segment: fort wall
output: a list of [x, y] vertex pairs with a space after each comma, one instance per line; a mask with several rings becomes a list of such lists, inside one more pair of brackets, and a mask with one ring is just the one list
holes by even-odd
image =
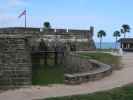
[[0, 35], [0, 67], [0, 89], [4, 89], [9, 88], [18, 87], [31, 85], [32, 69], [31, 65], [30, 54], [28, 48], [28, 46], [25, 39], [26, 39], [26, 37], [15, 35]]
[[[95, 49], [95, 45], [93, 40], [94, 28], [95, 27], [90, 27], [90, 29], [89, 30], [85, 30], [71, 29], [50, 29], [34, 28], [27, 28], [19, 27], [16, 27], [12, 28], [0, 28], [0, 34], [14, 34], [14, 35], [18, 34], [16, 35], [20, 34], [25, 36], [29, 36], [28, 35], [32, 37], [32, 38], [35, 37], [33, 38], [38, 39], [44, 37], [45, 39], [45, 36], [47, 40], [49, 40], [51, 39], [46, 37], [52, 37], [53, 39], [58, 36], [60, 40], [63, 40], [67, 42], [67, 41], [76, 42], [79, 49], [77, 50], [84, 50]], [[74, 39], [75, 39], [75, 41], [70, 41]]]
[[59, 35], [68, 34], [74, 34], [74, 35], [78, 34], [82, 35], [80, 34], [87, 34], [85, 33], [89, 34], [93, 34], [95, 32], [93, 30], [95, 29], [92, 27], [90, 27], [90, 30], [84, 30], [70, 29], [48, 29], [36, 28], [32, 28], [28, 27], [30, 28], [16, 27], [10, 27], [12, 28], [8, 27], [10, 28], [0, 28], [0, 34], [14, 34], [25, 33], [29, 34], [32, 33], [36, 34], [34, 33], [48, 34], [61, 34]]
[[92, 27], [90, 30], [78, 30], [68, 29], [70, 30], [64, 29], [52, 29], [46, 30], [46, 29], [42, 31], [40, 28], [0, 28], [0, 69], [0, 88], [18, 87], [31, 85], [32, 72], [31, 59], [30, 57], [29, 42], [26, 41], [35, 38], [36, 40], [40, 38], [47, 37], [48, 35], [55, 36], [59, 35], [60, 37], [60, 39], [71, 39], [75, 37], [76, 39], [78, 36], [78, 39], [85, 39], [89, 41], [84, 42], [83, 41], [79, 42], [73, 42], [78, 48], [78, 50], [84, 50], [95, 49], [95, 45], [93, 40], [92, 37], [94, 31]]

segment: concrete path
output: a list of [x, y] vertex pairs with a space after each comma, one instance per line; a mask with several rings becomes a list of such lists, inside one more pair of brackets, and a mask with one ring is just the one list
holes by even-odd
[[92, 93], [97, 91], [101, 91], [108, 90], [113, 88], [118, 87], [131, 83], [133, 83], [133, 60], [132, 62], [133, 57], [133, 53], [126, 53], [122, 58], [122, 62], [124, 66], [124, 68], [120, 70], [116, 71], [114, 71], [112, 75], [101, 80], [96, 81], [83, 84], [75, 86], [61, 85], [44, 86], [42, 87], [37, 86], [23, 89], [6, 91], [6, 92], [0, 94], [0, 100], [35, 100], [44, 98], [60, 96], [65, 96], [72, 95], [83, 94]]

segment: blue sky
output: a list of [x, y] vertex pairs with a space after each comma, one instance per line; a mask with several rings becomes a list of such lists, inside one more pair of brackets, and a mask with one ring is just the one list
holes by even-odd
[[[112, 34], [115, 30], [120, 30], [122, 24], [129, 24], [132, 29], [133, 21], [133, 9], [132, 4], [133, 6], [133, 0], [0, 0], [0, 27], [7, 27], [20, 26], [24, 26], [24, 18], [19, 19], [18, 17], [21, 12], [26, 8], [27, 10], [27, 20], [28, 26], [33, 27], [42, 27], [44, 21], [49, 21], [54, 28], [66, 28], [85, 29], [89, 29], [90, 25], [95, 27], [95, 34], [94, 38], [96, 42], [98, 39], [96, 36], [97, 31], [101, 29], [105, 30], [107, 34], [107, 38], [106, 36], [103, 41], [110, 42], [114, 41], [114, 37], [113, 39]], [[129, 37], [133, 36], [132, 31], [126, 36]]]

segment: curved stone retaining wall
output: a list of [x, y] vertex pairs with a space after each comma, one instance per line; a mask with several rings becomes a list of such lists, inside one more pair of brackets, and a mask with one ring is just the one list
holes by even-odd
[[72, 85], [84, 83], [89, 81], [93, 81], [101, 79], [111, 74], [112, 72], [112, 67], [106, 64], [104, 64], [98, 61], [94, 60], [89, 60], [90, 63], [91, 61], [91, 63], [96, 65], [100, 67], [99, 68], [95, 70], [83, 73], [80, 73], [76, 74], [78, 73], [74, 74], [65, 74], [65, 83], [67, 84], [71, 84]]

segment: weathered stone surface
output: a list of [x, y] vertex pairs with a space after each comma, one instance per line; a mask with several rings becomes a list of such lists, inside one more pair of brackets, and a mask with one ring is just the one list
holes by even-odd
[[[57, 29], [55, 32], [55, 29], [40, 31], [40, 28], [0, 28], [0, 88], [17, 87], [31, 85], [31, 80], [32, 70], [30, 58], [30, 53], [31, 49], [28, 48], [33, 46], [38, 47], [39, 39], [44, 38], [48, 45], [54, 46], [56, 39], [62, 44], [67, 44], [67, 46], [70, 50], [70, 44], [74, 44], [74, 45], [76, 48], [76, 50], [90, 50], [95, 49], [95, 45], [93, 39], [92, 39], [94, 31], [92, 27], [90, 30], [74, 30], [68, 29], [70, 30], [62, 29]], [[73, 57], [68, 60], [71, 60], [74, 62], [71, 64], [68, 62], [70, 61], [66, 62], [66, 63], [68, 67], [65, 68], [74, 69], [70, 71], [70, 73], [77, 72], [83, 72], [91, 69], [92, 67], [90, 63], [86, 61], [82, 61], [80, 58], [76, 57], [77, 58]], [[58, 58], [61, 60], [64, 57], [61, 55], [60, 54]], [[65, 63], [65, 60], [64, 61], [61, 63]], [[32, 42], [27, 42], [30, 40]], [[75, 66], [70, 66], [68, 65], [73, 65]], [[87, 64], [87, 68], [86, 70], [86, 66]], [[28, 40], [27, 38], [28, 36]]]
[[69, 74], [78, 73], [85, 73], [91, 71], [95, 69], [94, 65], [92, 65], [92, 64], [88, 59], [84, 59], [79, 56], [78, 54], [74, 53], [67, 53], [69, 54], [65, 54], [65, 66], [66, 64], [65, 69], [65, 73], [71, 73]]
[[65, 83], [68, 84], [74, 85], [77, 84], [84, 83], [85, 82], [98, 80], [104, 78], [106, 76], [110, 75], [112, 72], [112, 67], [108, 65], [102, 63], [94, 60], [89, 60], [90, 63], [95, 64], [98, 66], [100, 66], [96, 69], [91, 71], [86, 72], [76, 73], [69, 74], [69, 73], [64, 75], [65, 77]]
[[[96, 49], [94, 42], [92, 38], [94, 33], [94, 28], [92, 27], [90, 27], [90, 30], [82, 30], [68, 29], [68, 32], [67, 29], [50, 29], [41, 31], [41, 29], [39, 28], [25, 28], [27, 29], [23, 28], [19, 27], [20, 28], [0, 28], [0, 34], [7, 34], [9, 35], [14, 34], [14, 35], [18, 34], [27, 36], [31, 36], [35, 38], [35, 41], [42, 37], [45, 38], [46, 41], [51, 41], [55, 39], [55, 37], [58, 37], [58, 41], [59, 40], [62, 42], [67, 42], [65, 43], [69, 42], [73, 44], [75, 44], [77, 52], [79, 50], [92, 50]], [[36, 44], [34, 43], [30, 43], [34, 45]]]
[[0, 88], [16, 87], [26, 85], [31, 85], [32, 67], [31, 68], [30, 54], [28, 49], [27, 51], [27, 46], [28, 46], [25, 41], [25, 37], [20, 36], [16, 35], [0, 35], [0, 66]]

